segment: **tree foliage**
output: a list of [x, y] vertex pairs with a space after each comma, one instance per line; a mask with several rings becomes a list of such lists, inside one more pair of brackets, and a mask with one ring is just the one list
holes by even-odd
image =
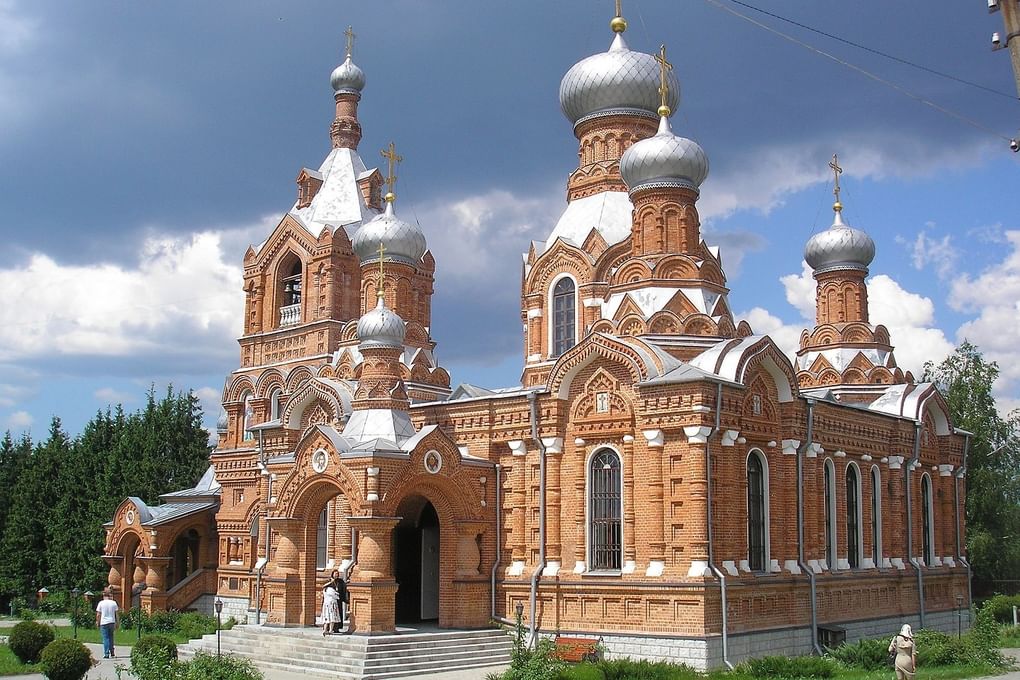
[[151, 388], [144, 407], [129, 415], [119, 406], [96, 414], [74, 440], [63, 431], [59, 417], [53, 419], [47, 440], [34, 445], [27, 435], [16, 441], [8, 432], [0, 441], [0, 593], [29, 596], [44, 585], [51, 590], [102, 588], [109, 568], [101, 559], [105, 538], [103, 524], [111, 519], [117, 506], [130, 494], [155, 504], [161, 494], [194, 485], [208, 465], [208, 433], [201, 425], [202, 413], [198, 400], [191, 392], [175, 393], [170, 387], [160, 399]]
[[1004, 417], [997, 410], [992, 390], [999, 373], [996, 362], [986, 361], [977, 347], [965, 341], [940, 364], [926, 363], [924, 379], [935, 383], [947, 399], [954, 425], [971, 433], [967, 461], [966, 492], [967, 549], [974, 572], [975, 589], [981, 592], [990, 592], [996, 588], [995, 582], [1020, 578], [1020, 435], [1020, 415], [1014, 412]]

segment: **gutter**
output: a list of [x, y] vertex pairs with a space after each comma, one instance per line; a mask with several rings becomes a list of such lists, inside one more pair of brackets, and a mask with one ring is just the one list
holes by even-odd
[[529, 647], [534, 647], [537, 640], [537, 595], [538, 581], [546, 566], [546, 533], [545, 529], [546, 511], [546, 448], [539, 435], [537, 393], [533, 391], [528, 393], [531, 429], [532, 438], [539, 447], [540, 463], [539, 518], [539, 556], [538, 563], [532, 574], [530, 582]]
[[960, 480], [966, 480], [967, 464], [969, 449], [970, 434], [965, 436], [965, 442], [963, 454], [963, 463], [961, 468], [954, 479], [954, 489], [956, 496], [956, 502], [955, 506], [957, 523], [956, 530], [956, 540], [957, 556], [960, 562], [966, 566], [967, 572], [968, 598], [968, 617], [969, 625], [973, 625], [971, 616], [973, 600], [972, 587], [972, 568], [968, 558], [963, 556], [961, 548], [960, 521], [959, 486]]
[[[908, 560], [916, 571], [919, 602], [920, 629], [925, 629], [925, 614], [923, 584], [923, 574], [921, 565], [914, 555], [912, 535], [912, 511], [911, 496], [910, 473], [914, 466], [918, 464], [920, 452], [920, 439], [922, 423], [918, 419], [915, 423], [915, 438], [912, 456], [909, 463], [905, 468], [904, 476], [907, 523], [907, 544]], [[922, 507], [922, 512], [926, 510]]]
[[[265, 520], [265, 557], [256, 562], [256, 586], [255, 590], [256, 610], [256, 625], [261, 625], [262, 577], [270, 552], [270, 536], [269, 523]], [[268, 480], [270, 479], [265, 460], [264, 441], [264, 430], [258, 429], [259, 441], [258, 449], [259, 461], [263, 474], [267, 475], [266, 496], [263, 508], [263, 513], [268, 519], [268, 510], [270, 489]]]
[[710, 447], [710, 439], [719, 431], [721, 415], [722, 383], [717, 383], [715, 415], [715, 421], [711, 432], [706, 439], [706, 477], [708, 553], [708, 566], [719, 581], [720, 586], [722, 618], [721, 622], [723, 662], [730, 671], [734, 670], [734, 666], [729, 659], [728, 646], [728, 604], [725, 574], [714, 564], [712, 532], [712, 477]]
[[502, 550], [501, 545], [501, 526], [502, 522], [501, 511], [501, 487], [502, 483], [501, 466], [498, 464], [495, 465], [495, 510], [496, 514], [495, 559], [490, 574], [490, 586], [491, 598], [490, 619], [506, 622], [497, 616], [496, 609], [496, 575], [501, 563]]
[[805, 562], [804, 518], [804, 487], [803, 458], [809, 447], [813, 446], [813, 424], [815, 400], [806, 398], [807, 408], [807, 430], [805, 442], [797, 449], [796, 460], [797, 523], [798, 555], [797, 559], [798, 567], [809, 576], [809, 583], [811, 622], [811, 638], [813, 650], [820, 656], [824, 654], [818, 642], [817, 601], [817, 587], [815, 570]]

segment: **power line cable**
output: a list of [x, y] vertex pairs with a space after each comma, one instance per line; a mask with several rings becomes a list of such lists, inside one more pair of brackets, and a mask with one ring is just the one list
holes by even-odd
[[813, 52], [829, 59], [893, 89], [910, 98], [986, 133], [1014, 145], [1016, 141], [992, 129], [987, 126], [964, 115], [933, 102], [899, 85], [834, 55], [765, 24], [730, 7], [723, 5], [720, 0], [705, 0], [722, 10]]
[[769, 11], [756, 7], [741, 0], [728, 0], [733, 3], [806, 30], [896, 62], [921, 70], [925, 72], [1016, 101], [1020, 101], [1020, 97], [925, 66], [901, 57], [884, 52], [858, 43], [810, 26]]

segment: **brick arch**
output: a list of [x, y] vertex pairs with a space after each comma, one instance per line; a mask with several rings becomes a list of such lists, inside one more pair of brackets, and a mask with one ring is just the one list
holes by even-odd
[[676, 314], [667, 310], [663, 310], [653, 315], [648, 324], [648, 332], [654, 334], [678, 334], [684, 326], [681, 320]]
[[635, 281], [640, 281], [649, 279], [652, 275], [652, 271], [644, 261], [635, 259], [628, 262], [618, 269], [613, 278], [613, 284], [623, 284]]
[[865, 325], [858, 323], [853, 323], [844, 328], [841, 337], [842, 341], [848, 343], [862, 343], [874, 341], [874, 334]]
[[551, 280], [562, 274], [568, 274], [573, 275], [578, 286], [592, 282], [592, 264], [590, 256], [578, 247], [567, 243], [561, 239], [557, 239], [549, 250], [543, 254], [527, 276], [525, 282], [525, 292], [538, 292], [546, 296]]
[[711, 318], [703, 314], [689, 316], [684, 323], [683, 332], [686, 335], [717, 335], [718, 329], [717, 325]]
[[631, 314], [622, 319], [618, 323], [619, 335], [632, 336], [641, 335], [646, 332], [646, 325], [644, 319], [635, 314]]
[[311, 446], [300, 447], [292, 471], [283, 481], [277, 495], [278, 499], [276, 515], [287, 517], [313, 519], [321, 510], [326, 501], [341, 494], [346, 497], [351, 507], [352, 514], [359, 514], [365, 503], [360, 484], [351, 471], [337, 462], [337, 453], [329, 444], [322, 446], [329, 454], [329, 463], [324, 473], [316, 474], [311, 470], [310, 457], [320, 447], [314, 444], [319, 440], [314, 440]]
[[312, 379], [314, 375], [311, 369], [306, 366], [298, 366], [289, 373], [286, 380], [286, 392], [293, 393], [306, 382]]
[[630, 375], [631, 380], [636, 383], [648, 378], [652, 374], [658, 374], [659, 367], [647, 367], [640, 355], [634, 349], [610, 336], [600, 334], [590, 336], [561, 356], [551, 370], [548, 381], [549, 389], [560, 398], [566, 398], [573, 380], [584, 367], [599, 358], [621, 364]]
[[654, 278], [665, 279], [695, 279], [699, 278], [698, 268], [694, 263], [689, 256], [678, 254], [665, 257], [658, 262], [653, 271]]
[[611, 245], [604, 251], [596, 261], [592, 280], [597, 281], [606, 281], [611, 279], [611, 269], [621, 266], [622, 263], [631, 257], [631, 244], [630, 239], [624, 239], [618, 243]]
[[341, 331], [340, 340], [341, 342], [355, 340], [357, 340], [357, 320], [352, 320], [346, 323]]
[[224, 394], [224, 403], [239, 402], [245, 392], [251, 392], [254, 396], [255, 390], [255, 385], [250, 377], [246, 375], [241, 375], [234, 378], [227, 387]]
[[276, 368], [270, 368], [263, 372], [259, 377], [254, 386], [255, 396], [259, 398], [266, 398], [274, 387], [285, 388], [285, 379], [281, 371]]
[[720, 266], [713, 260], [705, 260], [702, 264], [700, 270], [701, 278], [706, 281], [722, 286], [726, 286], [726, 278]]
[[441, 524], [451, 526], [457, 519], [472, 519], [475, 515], [466, 507], [466, 499], [476, 495], [466, 485], [459, 483], [454, 476], [439, 474], [433, 475], [422, 470], [408, 471], [387, 489], [380, 511], [383, 516], [400, 516], [400, 510], [409, 499], [419, 496], [430, 502], [435, 508]]
[[[210, 523], [215, 521], [212, 516], [197, 515], [171, 528], [171, 533], [166, 534], [160, 533], [157, 549], [152, 551], [152, 557], [165, 557], [170, 555], [174, 544], [178, 538], [193, 529], [198, 533], [202, 541], [208, 541], [216, 531], [210, 527]], [[207, 557], [204, 553], [201, 557]]]
[[352, 394], [343, 395], [339, 393], [330, 386], [318, 381], [308, 381], [290, 397], [281, 419], [288, 429], [301, 429], [305, 426], [304, 415], [307, 409], [317, 403], [334, 416], [332, 422], [337, 422], [345, 413], [349, 411]]

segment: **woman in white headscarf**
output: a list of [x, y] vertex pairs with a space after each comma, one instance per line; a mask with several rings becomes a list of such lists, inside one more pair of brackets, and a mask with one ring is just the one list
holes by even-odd
[[891, 641], [888, 649], [890, 653], [896, 652], [894, 666], [897, 680], [913, 680], [916, 669], [916, 650], [910, 624], [904, 624], [899, 633]]

